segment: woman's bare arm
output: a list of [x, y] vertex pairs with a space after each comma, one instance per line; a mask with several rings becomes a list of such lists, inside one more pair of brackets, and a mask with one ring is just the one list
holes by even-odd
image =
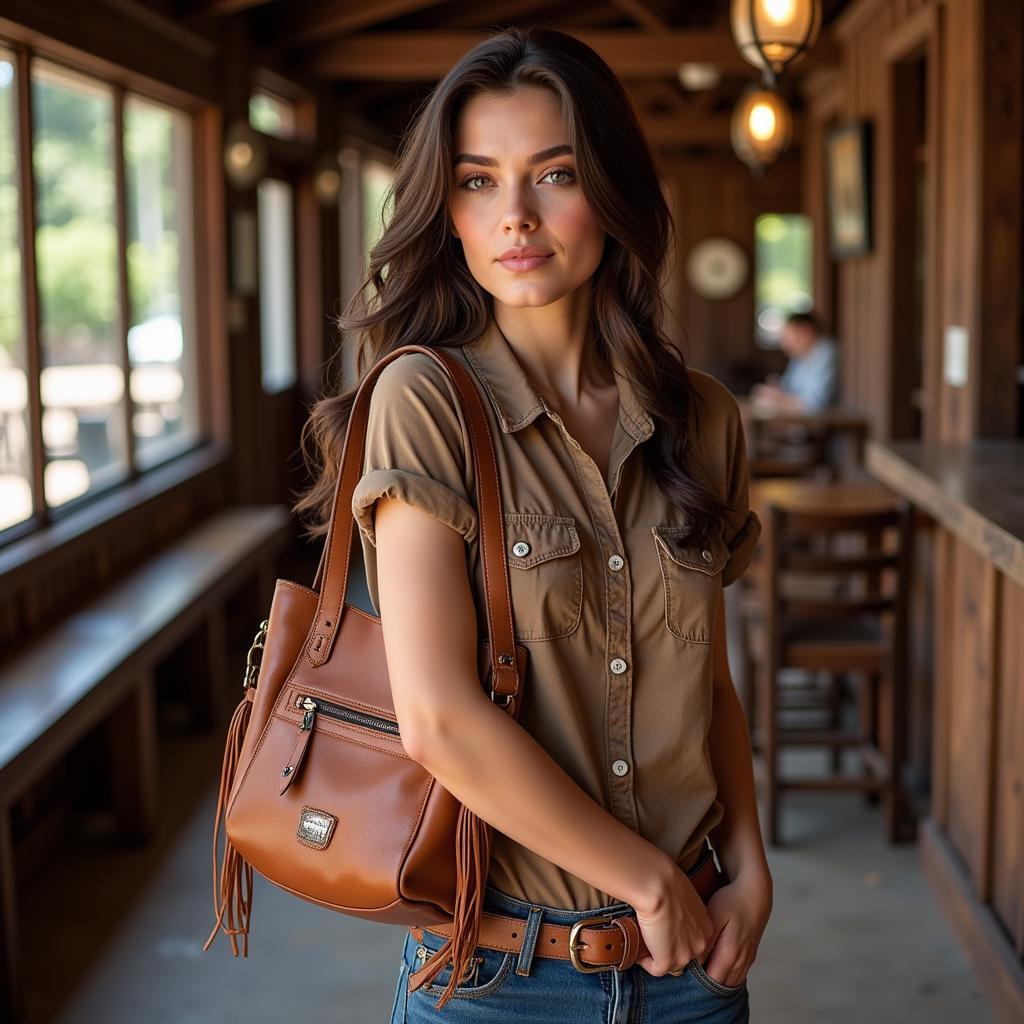
[[724, 817], [711, 832], [711, 838], [730, 883], [715, 893], [708, 905], [714, 926], [710, 952], [704, 967], [711, 979], [727, 985], [738, 985], [745, 977], [755, 957], [772, 909], [773, 887], [759, 827], [749, 737], [745, 716], [733, 684], [728, 664], [724, 594], [717, 610], [713, 656], [713, 710], [709, 738], [709, 748], [720, 799], [725, 807]]
[[[501, 832], [616, 899], [641, 907], [657, 899], [666, 884], [674, 884], [673, 873], [685, 877], [671, 857], [628, 827], [589, 796], [527, 731], [487, 698], [477, 675], [477, 621], [466, 567], [463, 537], [413, 505], [383, 497], [376, 505], [378, 600], [395, 707], [405, 750], [461, 802]], [[695, 914], [704, 909], [694, 891]], [[528, 676], [523, 694], [529, 701]]]
[[708, 742], [719, 799], [726, 809], [723, 819], [710, 834], [726, 873], [734, 880], [739, 874], [756, 875], [767, 884], [770, 878], [759, 824], [752, 765], [752, 756], [746, 719], [732, 680], [727, 654], [725, 600], [724, 593], [717, 608], [713, 654], [713, 709]]

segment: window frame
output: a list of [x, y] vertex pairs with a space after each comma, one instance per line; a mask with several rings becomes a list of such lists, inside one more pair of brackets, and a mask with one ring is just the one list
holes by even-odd
[[[759, 301], [759, 276], [762, 270], [760, 260], [760, 249], [758, 235], [758, 222], [764, 217], [797, 218], [803, 221], [807, 236], [809, 251], [807, 262], [807, 282], [811, 301], [802, 308], [807, 309], [814, 308], [814, 277], [815, 243], [813, 217], [801, 210], [766, 208], [755, 212], [752, 225], [753, 249], [754, 257], [752, 263], [752, 282], [754, 312], [753, 325], [754, 343], [760, 352], [776, 352], [781, 351], [777, 336], [772, 344], [766, 343], [759, 322], [762, 311]], [[784, 311], [786, 313], [795, 312], [796, 306]]]
[[[14, 138], [19, 205], [18, 209], [23, 327], [28, 381], [28, 426], [33, 455], [31, 463], [32, 512], [27, 518], [0, 531], [0, 572], [6, 572], [101, 525], [99, 509], [116, 518], [161, 494], [175, 492], [195, 477], [228, 464], [232, 454], [229, 417], [229, 380], [226, 344], [212, 345], [214, 338], [227, 339], [227, 313], [224, 300], [225, 241], [222, 228], [225, 206], [223, 176], [220, 172], [221, 110], [208, 100], [81, 53], [77, 56], [62, 45], [49, 46], [37, 37], [29, 43], [0, 32], [0, 45], [14, 59], [16, 97]], [[91, 79], [110, 90], [113, 100], [113, 169], [115, 180], [115, 224], [118, 241], [118, 326], [125, 379], [124, 413], [128, 428], [128, 475], [54, 507], [47, 506], [44, 487], [45, 453], [42, 436], [40, 307], [36, 253], [36, 187], [33, 163], [34, 122], [32, 104], [33, 62], [38, 59]], [[131, 319], [127, 259], [126, 173], [124, 145], [124, 110], [127, 96], [169, 107], [189, 118], [190, 207], [184, 219], [191, 248], [182, 254], [194, 311], [193, 340], [197, 382], [196, 419], [199, 434], [182, 439], [172, 455], [142, 469], [138, 461], [136, 440], [131, 429], [133, 407], [129, 379], [128, 328]]]

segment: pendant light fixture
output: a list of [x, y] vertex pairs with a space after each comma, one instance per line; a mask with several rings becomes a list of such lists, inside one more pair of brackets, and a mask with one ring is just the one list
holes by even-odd
[[338, 203], [342, 187], [342, 174], [337, 155], [332, 152], [321, 156], [316, 162], [313, 169], [312, 180], [313, 192], [318, 202], [323, 206], [330, 207]]
[[249, 189], [258, 184], [266, 172], [267, 160], [267, 146], [265, 137], [249, 125], [248, 121], [239, 118], [232, 121], [225, 132], [223, 151], [223, 162], [227, 178], [234, 187], [241, 190]]
[[815, 43], [820, 32], [822, 17], [821, 0], [731, 0], [730, 19], [733, 37], [742, 57], [761, 71], [766, 84], [773, 84], [789, 64], [808, 51]]
[[788, 146], [792, 137], [793, 120], [789, 106], [776, 89], [753, 83], [744, 90], [734, 109], [731, 124], [731, 141], [735, 154], [753, 170], [758, 171], [775, 160]]

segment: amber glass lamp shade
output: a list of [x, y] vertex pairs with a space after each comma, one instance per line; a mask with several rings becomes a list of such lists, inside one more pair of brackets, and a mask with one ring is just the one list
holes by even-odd
[[252, 128], [247, 121], [236, 119], [230, 123], [225, 133], [223, 149], [223, 160], [226, 177], [234, 187], [244, 190], [255, 186], [264, 176], [267, 164], [267, 149], [266, 142], [262, 134]]
[[753, 168], [762, 167], [773, 162], [788, 146], [792, 137], [792, 116], [788, 105], [783, 97], [775, 90], [753, 84], [745, 90], [734, 110], [731, 125], [731, 138], [733, 149], [743, 162]]
[[765, 74], [768, 81], [774, 81], [791, 62], [797, 59], [814, 45], [820, 32], [822, 18], [820, 0], [731, 0], [730, 17], [732, 34], [739, 51], [746, 60]]

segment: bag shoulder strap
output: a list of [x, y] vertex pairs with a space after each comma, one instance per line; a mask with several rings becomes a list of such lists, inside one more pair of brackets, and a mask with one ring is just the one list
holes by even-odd
[[340, 626], [347, 584], [355, 519], [351, 512], [351, 500], [362, 470], [371, 393], [379, 375], [386, 365], [407, 352], [422, 352], [435, 360], [447, 372], [467, 421], [475, 473], [480, 545], [484, 578], [491, 665], [491, 690], [507, 700], [518, 694], [520, 681], [516, 662], [513, 619], [500, 484], [491, 431], [478, 387], [462, 364], [450, 354], [433, 347], [411, 344], [399, 347], [378, 360], [366, 374], [357, 391], [348, 422], [326, 540], [313, 587], [319, 594], [316, 616], [307, 641], [306, 654], [312, 666], [319, 667], [328, 661]]

